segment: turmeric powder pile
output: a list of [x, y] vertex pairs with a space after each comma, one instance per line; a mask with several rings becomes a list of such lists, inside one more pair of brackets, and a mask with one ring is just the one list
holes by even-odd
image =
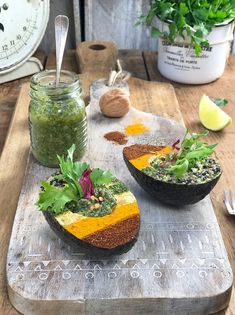
[[135, 123], [137, 124], [130, 125], [125, 128], [125, 134], [128, 135], [138, 135], [149, 131], [149, 127], [148, 129], [144, 124], [140, 123]]

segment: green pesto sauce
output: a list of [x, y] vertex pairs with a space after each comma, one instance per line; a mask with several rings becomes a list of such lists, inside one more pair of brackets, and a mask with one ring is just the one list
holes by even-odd
[[[103, 185], [96, 187], [94, 197], [97, 199], [86, 199], [82, 198], [76, 202], [74, 201], [67, 203], [63, 212], [69, 210], [75, 213], [78, 213], [85, 216], [90, 217], [101, 217], [112, 213], [117, 204], [117, 200], [114, 196], [124, 192], [129, 191], [125, 184], [120, 181], [116, 179], [108, 186]], [[99, 207], [95, 208], [98, 203]]]
[[66, 98], [58, 100], [50, 97], [44, 96], [37, 98], [31, 100], [29, 108], [29, 123], [31, 142], [32, 153], [39, 162], [45, 166], [54, 167], [58, 166], [58, 162], [57, 155], [66, 155], [67, 151], [74, 143], [76, 147], [75, 154], [74, 153], [75, 159], [79, 159], [85, 154], [87, 139], [87, 126], [85, 108], [83, 100], [77, 97], [68, 97], [68, 94]]
[[113, 180], [111, 184], [108, 187], [109, 190], [114, 194], [119, 194], [129, 191], [129, 190], [125, 184], [117, 179], [116, 179], [114, 180]]
[[[111, 214], [117, 203], [116, 199], [114, 195], [109, 189], [103, 187], [101, 188], [97, 188], [94, 195], [97, 199], [94, 200], [90, 199], [80, 199], [77, 203], [73, 202], [72, 207], [69, 205], [66, 207], [73, 212], [89, 217], [101, 217], [106, 215]], [[100, 197], [104, 198], [103, 199], [102, 203], [98, 198]], [[100, 208], [95, 208], [95, 207], [98, 203], [99, 207]]]

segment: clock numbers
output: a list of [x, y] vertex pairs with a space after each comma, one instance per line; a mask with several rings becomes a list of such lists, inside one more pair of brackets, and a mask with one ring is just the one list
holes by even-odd
[[2, 50], [4, 51], [8, 50], [8, 45], [6, 44], [2, 46]]
[[15, 42], [14, 40], [11, 40], [10, 43], [11, 46], [14, 46]]
[[7, 3], [4, 3], [2, 7], [4, 11], [5, 10], [8, 10], [9, 6]]
[[19, 33], [17, 36], [17, 40], [21, 40], [21, 35]]

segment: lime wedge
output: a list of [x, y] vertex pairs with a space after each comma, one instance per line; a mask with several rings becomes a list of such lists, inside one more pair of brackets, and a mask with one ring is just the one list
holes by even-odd
[[221, 130], [227, 126], [232, 123], [232, 118], [213, 102], [209, 97], [204, 94], [201, 98], [199, 105], [199, 117], [202, 124], [208, 129], [213, 131], [217, 131]]

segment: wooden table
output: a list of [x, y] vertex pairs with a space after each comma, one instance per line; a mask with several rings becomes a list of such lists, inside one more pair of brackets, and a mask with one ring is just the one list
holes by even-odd
[[[26, 164], [27, 149], [24, 146], [23, 139], [19, 139], [18, 150], [15, 150], [16, 154], [7, 157], [3, 149], [4, 143], [6, 138], [6, 146], [13, 145], [10, 141], [10, 135], [7, 139], [7, 133], [10, 134], [17, 131], [12, 129], [10, 123], [14, 110], [14, 106], [21, 86], [23, 82], [27, 82], [29, 78], [23, 79], [1, 85], [0, 90], [0, 152], [2, 152], [0, 163], [0, 177], [1, 185], [6, 185], [7, 181], [2, 179], [7, 179], [7, 170], [6, 166], [15, 168], [16, 176], [18, 180], [14, 182], [14, 179], [8, 179], [11, 184], [11, 188], [14, 193], [10, 202], [9, 208], [11, 211], [7, 213], [3, 207], [0, 208], [1, 219], [0, 232], [0, 246], [1, 250], [0, 265], [0, 314], [15, 314], [19, 313], [11, 306], [7, 296], [6, 285], [5, 267], [6, 257], [11, 230], [23, 176], [23, 172], [18, 170], [17, 165]], [[232, 188], [235, 192], [235, 147], [234, 140], [235, 128], [234, 123], [222, 132], [210, 133], [208, 140], [214, 143], [219, 143], [216, 155], [220, 160], [224, 170], [223, 176], [211, 195], [212, 200], [215, 211], [221, 230], [231, 265], [235, 275], [235, 218], [228, 215], [224, 206], [222, 193], [223, 189]], [[186, 126], [193, 131], [201, 131], [203, 128], [198, 119], [198, 105], [200, 97], [204, 93], [213, 98], [223, 97], [229, 100], [229, 104], [225, 107], [225, 111], [235, 118], [235, 94], [234, 90], [235, 82], [235, 56], [231, 56], [228, 63], [226, 70], [222, 78], [210, 84], [198, 86], [191, 86], [173, 83], [180, 105]], [[135, 76], [143, 79], [170, 82], [159, 74], [156, 65], [156, 54], [153, 52], [143, 52], [136, 50], [120, 50], [120, 57], [124, 62], [124, 68], [129, 71]], [[63, 68], [69, 70], [77, 71], [77, 69], [74, 51], [68, 51], [65, 57]], [[219, 313], [220, 315], [224, 314], [231, 315], [235, 314], [235, 299], [233, 292], [230, 304], [227, 310]], [[55, 62], [55, 56], [52, 54], [45, 58], [46, 68], [54, 68]], [[4, 196], [0, 203], [4, 204]], [[25, 124], [24, 120], [21, 124]]]

